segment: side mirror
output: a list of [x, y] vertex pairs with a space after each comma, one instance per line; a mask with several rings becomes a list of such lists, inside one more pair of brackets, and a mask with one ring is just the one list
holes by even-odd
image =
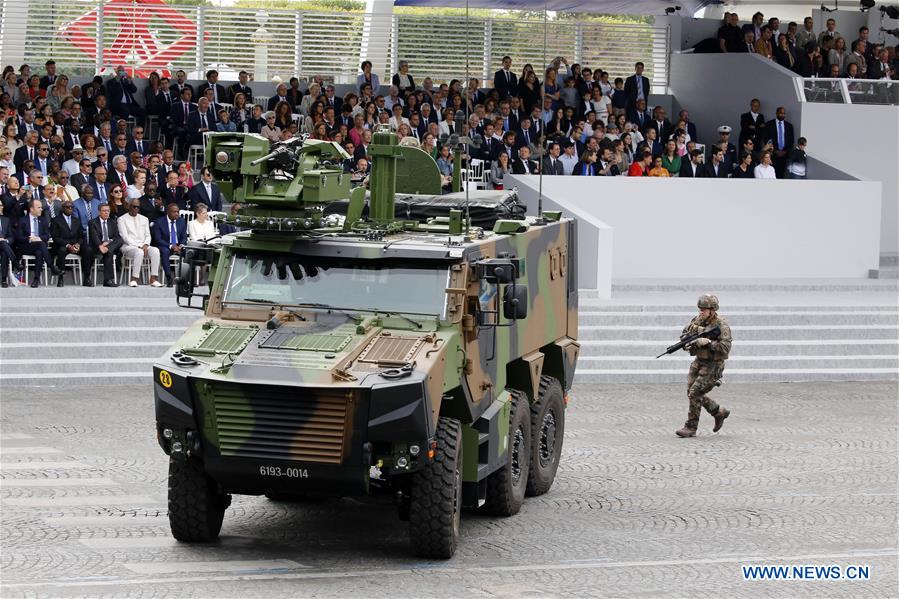
[[188, 298], [192, 296], [194, 291], [194, 265], [187, 259], [182, 259], [178, 264], [177, 269], [177, 273], [175, 277], [175, 289], [176, 297], [184, 297]]
[[517, 284], [506, 286], [503, 296], [503, 315], [508, 320], [512, 320], [523, 319], [527, 317], [528, 303], [528, 290], [526, 285]]
[[[199, 295], [194, 293], [195, 271], [212, 263], [213, 251], [212, 247], [202, 242], [189, 242], [185, 248], [182, 258], [178, 265], [175, 280], [175, 290], [176, 300], [179, 306], [204, 310], [204, 305], [196, 306], [192, 305], [192, 297], [200, 297], [205, 300], [209, 295]], [[187, 299], [186, 306], [180, 302], [182, 298]]]

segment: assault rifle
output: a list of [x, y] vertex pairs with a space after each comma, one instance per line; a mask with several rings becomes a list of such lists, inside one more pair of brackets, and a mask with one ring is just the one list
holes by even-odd
[[665, 355], [674, 353], [700, 338], [718, 339], [720, 335], [720, 326], [715, 324], [690, 335], [681, 338], [681, 340], [677, 343], [668, 347], [665, 352], [664, 352], [655, 358], [659, 358]]

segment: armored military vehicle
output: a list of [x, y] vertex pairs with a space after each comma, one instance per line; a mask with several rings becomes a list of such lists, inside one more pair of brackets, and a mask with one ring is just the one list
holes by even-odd
[[[339, 144], [303, 139], [275, 145], [256, 135], [218, 134], [209, 137], [206, 162], [213, 165], [227, 195], [241, 206], [219, 224], [237, 231], [185, 248], [175, 284], [179, 304], [203, 308], [204, 314], [153, 367], [158, 442], [169, 457], [168, 510], [173, 537], [183, 542], [205, 542], [217, 538], [232, 494], [264, 495], [276, 501], [388, 493], [409, 525], [412, 550], [423, 557], [450, 558], [458, 546], [461, 508], [482, 509], [501, 517], [517, 513], [525, 496], [546, 493], [554, 482], [562, 448], [566, 406], [580, 347], [577, 341], [576, 222], [556, 212], [527, 217], [502, 208], [515, 204], [515, 192], [471, 192], [467, 206], [463, 194], [438, 197], [441, 179], [432, 159], [419, 149], [398, 145], [393, 133], [378, 131], [369, 149], [373, 159], [369, 185], [353, 188], [339, 166], [345, 155]], [[344, 214], [325, 213], [340, 202]], [[479, 218], [465, 214], [480, 206]], [[196, 283], [208, 276], [208, 289]]]

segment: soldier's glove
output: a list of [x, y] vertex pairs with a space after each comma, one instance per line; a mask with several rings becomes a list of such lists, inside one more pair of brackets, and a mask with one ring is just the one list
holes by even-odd
[[711, 341], [707, 338], [702, 337], [696, 340], [690, 345], [692, 345], [697, 348], [702, 348], [707, 346], [710, 345]]

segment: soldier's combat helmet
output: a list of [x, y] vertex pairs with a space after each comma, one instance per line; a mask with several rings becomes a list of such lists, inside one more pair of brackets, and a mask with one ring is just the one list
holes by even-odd
[[705, 294], [700, 296], [696, 305], [700, 308], [706, 308], [711, 309], [717, 311], [719, 307], [719, 304], [717, 296], [709, 294]]

